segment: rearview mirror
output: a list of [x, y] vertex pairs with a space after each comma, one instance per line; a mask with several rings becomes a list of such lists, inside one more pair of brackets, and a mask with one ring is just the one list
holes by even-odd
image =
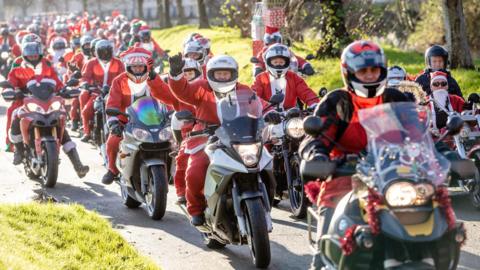
[[192, 112], [191, 112], [187, 110], [184, 110], [176, 112], [174, 116], [179, 120], [194, 120], [194, 116], [193, 116]]
[[10, 82], [6, 80], [1, 82], [0, 83], [0, 88], [13, 88], [13, 87], [10, 83]]
[[449, 117], [448, 121], [447, 119], [446, 127], [448, 131], [448, 135], [449, 135], [453, 136], [458, 134], [461, 130], [462, 129], [464, 124], [464, 120], [461, 119], [461, 117], [454, 115], [456, 116]]
[[477, 93], [473, 93], [468, 96], [468, 101], [471, 103], [480, 103], [480, 97]]
[[322, 97], [326, 96], [328, 92], [327, 88], [323, 87], [321, 88], [320, 88], [319, 92], [319, 96]]
[[273, 105], [277, 105], [281, 103], [282, 101], [283, 103], [284, 98], [284, 94], [282, 93], [277, 93], [272, 96], [271, 97], [269, 101], [270, 104]]
[[313, 137], [318, 137], [320, 134], [321, 133], [323, 124], [321, 119], [317, 116], [309, 116], [305, 118], [303, 122], [303, 126], [306, 134], [307, 134]]
[[316, 57], [312, 54], [308, 54], [305, 59], [308, 61], [313, 59]]
[[255, 57], [251, 57], [250, 62], [254, 64], [258, 64], [259, 63], [259, 59], [258, 58], [254, 56]]
[[79, 84], [79, 80], [74, 78], [72, 78], [65, 84], [70, 87], [77, 86]]

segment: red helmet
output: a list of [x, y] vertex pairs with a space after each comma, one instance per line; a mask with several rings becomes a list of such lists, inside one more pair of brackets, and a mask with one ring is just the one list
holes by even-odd
[[[361, 40], [362, 41], [356, 41], [347, 46], [344, 50], [341, 57], [341, 68], [343, 80], [346, 87], [360, 97], [369, 98], [381, 95], [383, 92], [386, 85], [387, 69], [387, 62], [386, 57], [382, 48], [374, 42]], [[381, 69], [381, 73], [377, 81], [366, 83], [361, 81], [355, 76], [355, 72], [368, 67], [378, 67]]]
[[[126, 51], [121, 54], [121, 57], [125, 65], [125, 69], [127, 73], [128, 78], [135, 83], [141, 83], [145, 81], [148, 77], [149, 70], [151, 67], [149, 62], [150, 62], [152, 55], [153, 54], [149, 51], [140, 47], [131, 47]], [[136, 66], [139, 65], [143, 65], [146, 67], [142, 73], [134, 73], [131, 68], [132, 66]]]

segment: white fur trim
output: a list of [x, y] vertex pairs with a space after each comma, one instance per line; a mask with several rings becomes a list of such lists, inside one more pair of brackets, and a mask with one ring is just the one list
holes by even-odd
[[71, 141], [64, 143], [62, 147], [62, 148], [65, 154], [66, 154], [76, 147], [76, 146], [75, 142]]
[[435, 81], [439, 80], [448, 81], [447, 78], [447, 77], [441, 75], [437, 75], [437, 76], [431, 78], [431, 83], [433, 83]]
[[15, 135], [11, 134], [11, 133], [10, 131], [9, 138], [12, 143], [19, 143], [23, 141], [23, 138], [21, 134]]
[[188, 148], [184, 150], [185, 154], [194, 154], [201, 150], [204, 150], [202, 149], [206, 146], [206, 142], [205, 144], [202, 144], [190, 149]]

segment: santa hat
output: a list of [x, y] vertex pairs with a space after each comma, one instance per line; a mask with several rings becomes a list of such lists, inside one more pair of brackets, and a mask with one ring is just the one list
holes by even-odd
[[279, 28], [267, 26], [266, 25], [264, 37], [263, 39], [265, 44], [270, 44], [271, 42], [271, 40], [277, 40], [277, 41], [282, 39], [282, 36], [279, 31]]
[[444, 72], [440, 71], [434, 71], [436, 72], [431, 72], [430, 75], [431, 79], [430, 83], [432, 84], [433, 82], [441, 80], [442, 81], [448, 81], [447, 78], [448, 75]]
[[279, 28], [274, 27], [266, 26], [265, 31], [265, 35], [281, 34], [279, 32]]
[[120, 56], [123, 62], [127, 63], [128, 62], [142, 62], [144, 61], [139, 61], [141, 57], [145, 60], [151, 59], [150, 58], [152, 57], [152, 53], [149, 51], [141, 47], [130, 47], [129, 49], [120, 54]]

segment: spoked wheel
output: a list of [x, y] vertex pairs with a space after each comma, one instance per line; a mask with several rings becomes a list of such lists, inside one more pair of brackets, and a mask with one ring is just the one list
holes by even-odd
[[56, 142], [52, 141], [48, 141], [43, 143], [42, 147], [43, 155], [43, 163], [41, 169], [41, 176], [42, 184], [47, 187], [54, 187], [56, 184], [58, 176], [58, 170], [59, 160], [57, 146]]
[[254, 265], [258, 268], [265, 268], [269, 265], [271, 256], [269, 238], [268, 231], [265, 214], [265, 210], [262, 202], [260, 198], [254, 198], [245, 200], [246, 220], [247, 234], [247, 238], [251, 253]]
[[204, 233], [202, 233], [203, 241], [206, 246], [211, 249], [221, 249], [225, 247], [227, 245], [209, 237], [208, 234]]
[[300, 167], [299, 169], [300, 161], [298, 155], [294, 155], [290, 160], [290, 170], [292, 182], [292, 186], [288, 188], [291, 210], [294, 217], [300, 219], [305, 218], [309, 202], [305, 195], [304, 186], [300, 176]]
[[148, 181], [148, 186], [147, 191], [145, 195], [145, 199], [147, 211], [149, 216], [154, 220], [159, 220], [164, 216], [166, 208], [167, 201], [168, 185], [162, 166], [152, 166], [149, 168]]
[[130, 196], [127, 189], [126, 184], [122, 178], [120, 181], [120, 183], [121, 195], [123, 203], [123, 204], [129, 208], [138, 208], [141, 204], [141, 203]]

